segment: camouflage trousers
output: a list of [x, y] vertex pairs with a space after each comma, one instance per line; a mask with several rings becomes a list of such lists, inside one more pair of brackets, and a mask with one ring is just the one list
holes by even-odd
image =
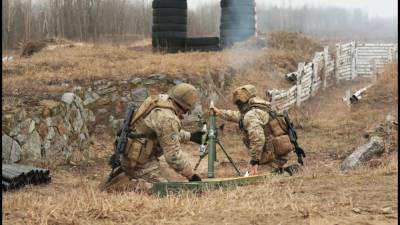
[[283, 155], [285, 156], [275, 156], [275, 159], [270, 163], [276, 168], [280, 168], [284, 167], [284, 166], [288, 161], [288, 155]]
[[157, 159], [153, 159], [143, 165], [132, 168], [123, 168], [124, 172], [115, 177], [110, 181], [105, 183], [102, 189], [106, 191], [110, 192], [117, 191], [115, 192], [128, 191], [134, 191], [132, 192], [151, 194], [151, 190], [154, 183], [159, 182], [166, 182], [168, 181], [162, 174], [159, 161]]
[[292, 175], [297, 173], [302, 170], [302, 169], [299, 164], [295, 163], [289, 165], [287, 164], [289, 160], [288, 154], [278, 156], [276, 155], [271, 159], [265, 162], [261, 163], [260, 164], [258, 168], [258, 173], [261, 174], [273, 172], [273, 173], [277, 173], [281, 174], [282, 173], [286, 175], [287, 174]]
[[287, 163], [289, 158], [288, 154], [282, 155], [278, 155], [271, 151], [266, 150], [264, 149], [261, 156], [260, 165], [268, 165], [273, 168], [282, 168]]

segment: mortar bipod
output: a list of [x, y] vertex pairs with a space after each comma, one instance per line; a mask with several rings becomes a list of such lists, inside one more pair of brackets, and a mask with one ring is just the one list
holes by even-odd
[[[216, 160], [216, 145], [218, 144], [222, 150], [237, 173], [238, 177], [242, 175], [240, 171], [224, 148], [220, 141], [218, 137], [218, 130], [223, 130], [224, 126], [224, 124], [223, 124], [218, 128], [217, 129], [216, 122], [216, 118], [214, 110], [210, 106], [210, 110], [208, 123], [206, 127], [206, 134], [208, 138], [207, 143], [207, 147], [205, 151], [204, 152], [205, 147], [205, 143], [202, 143], [200, 147], [200, 158], [195, 167], [194, 170], [198, 170], [197, 169], [202, 159], [207, 155], [208, 155], [208, 178], [214, 178], [214, 163]], [[204, 141], [202, 140], [202, 142], [206, 142]]]

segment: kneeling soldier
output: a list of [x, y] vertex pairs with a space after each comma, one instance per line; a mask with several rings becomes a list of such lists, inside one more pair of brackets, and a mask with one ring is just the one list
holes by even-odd
[[287, 134], [287, 129], [283, 121], [274, 116], [274, 114], [271, 110], [270, 103], [259, 97], [256, 97], [256, 88], [252, 85], [245, 85], [236, 89], [233, 93], [233, 102], [240, 111], [222, 110], [214, 107], [217, 116], [218, 116], [225, 120], [238, 123], [240, 129], [244, 135], [243, 139], [244, 143], [248, 149], [251, 159], [249, 163], [249, 175], [258, 175], [258, 164], [269, 164], [278, 171], [283, 171], [283, 167], [288, 160], [288, 153], [294, 149]]
[[162, 174], [158, 158], [164, 154], [167, 163], [171, 167], [178, 173], [184, 176], [190, 181], [201, 181], [200, 177], [194, 173], [189, 163], [182, 153], [180, 142], [192, 141], [200, 144], [202, 132], [200, 131], [192, 133], [183, 130], [181, 122], [182, 115], [190, 112], [198, 101], [198, 94], [196, 89], [191, 85], [183, 83], [174, 87], [170, 90], [168, 95], [162, 94], [156, 97], [152, 96], [146, 99], [140, 106], [135, 113], [129, 127], [133, 134], [128, 140], [125, 151], [122, 156], [121, 167], [123, 173], [115, 177], [106, 183], [104, 187], [105, 190], [114, 190], [113, 185], [117, 185], [122, 176], [125, 176], [125, 180], [129, 180], [128, 185], [130, 190], [139, 191], [143, 191], [149, 193], [153, 183], [158, 182], [166, 182], [167, 180]]

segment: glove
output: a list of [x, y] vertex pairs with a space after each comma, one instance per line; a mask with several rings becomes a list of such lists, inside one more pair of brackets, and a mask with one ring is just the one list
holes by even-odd
[[194, 174], [189, 180], [189, 182], [192, 182], [201, 181], [201, 178], [196, 174]]
[[252, 160], [251, 159], [250, 164], [254, 166], [254, 165], [258, 165], [259, 163], [260, 162], [256, 160]]
[[191, 141], [198, 144], [203, 144], [201, 143], [202, 141], [202, 137], [205, 133], [204, 131], [198, 130], [200, 131], [196, 131], [192, 133], [191, 133], [190, 137], [190, 141]]

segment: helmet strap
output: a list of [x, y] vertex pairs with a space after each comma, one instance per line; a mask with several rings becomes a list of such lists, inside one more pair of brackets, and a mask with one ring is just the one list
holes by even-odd
[[246, 107], [246, 103], [242, 103], [244, 102], [238, 100], [238, 101], [235, 102], [235, 105], [238, 107], [239, 111], [243, 113], [245, 111]]
[[178, 109], [179, 115], [177, 116], [181, 117], [185, 114], [188, 113], [189, 110], [187, 110], [181, 105], [179, 103], [172, 99], [172, 100], [174, 104]]

